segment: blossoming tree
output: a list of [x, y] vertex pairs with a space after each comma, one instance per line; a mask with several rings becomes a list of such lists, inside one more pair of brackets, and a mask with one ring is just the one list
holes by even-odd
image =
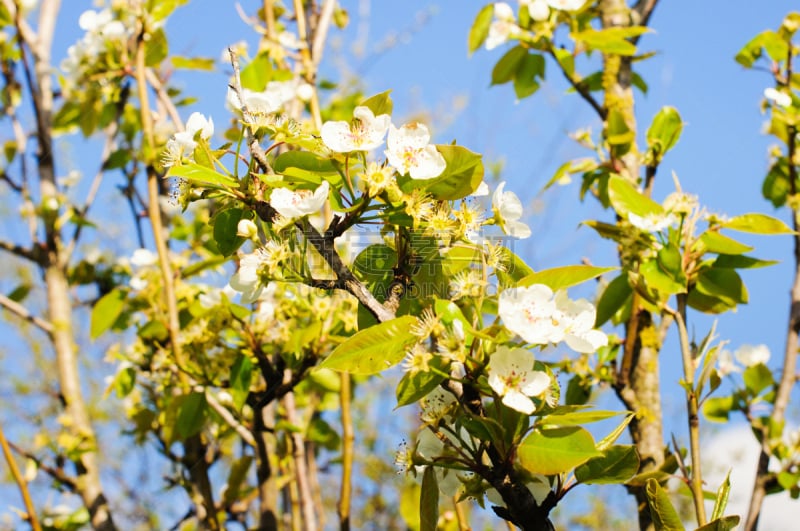
[[[660, 204], [651, 197], [656, 171], [681, 134], [678, 110], [664, 107], [646, 131], [646, 146], [637, 145], [633, 59], [657, 1], [532, 0], [484, 6], [469, 33], [469, 51], [508, 47], [492, 73], [493, 84], [512, 83], [519, 99], [535, 94], [549, 59], [597, 114], [604, 128], [598, 139], [582, 138], [597, 159], [564, 164], [550, 184], [580, 173], [582, 190], [613, 212], [610, 220], [585, 223], [619, 250], [619, 265], [603, 267], [586, 264], [534, 271], [503, 242], [531, 237], [521, 199], [504, 183], [486, 183], [482, 156], [456, 143], [438, 143], [426, 124], [398, 119], [388, 90], [373, 96], [345, 93], [324, 103], [317, 74], [330, 28], [347, 20], [337, 2], [264, 2], [249, 22], [262, 37], [256, 55], [229, 48], [228, 117], [193, 112], [182, 122], [185, 101], [172, 83], [173, 70], [211, 68], [212, 60], [171, 55], [164, 23], [184, 1], [114, 1], [84, 13], [77, 22], [85, 33], [56, 68], [50, 47], [60, 3], [1, 0], [0, 25], [7, 38], [2, 45], [4, 119], [10, 133], [2, 179], [27, 228], [26, 235], [4, 234], [0, 250], [20, 266], [8, 276], [18, 284], [0, 303], [13, 320], [34, 327], [30, 341], [48, 343], [56, 361], [54, 373], [40, 372], [45, 403], [23, 422], [10, 410], [0, 426], [0, 444], [24, 506], [18, 517], [35, 529], [163, 527], [164, 501], [142, 515], [137, 490], [110, 486], [100, 411], [80, 370], [78, 342], [107, 339], [105, 355], [117, 368], [104, 390], [121, 398], [125, 418], [109, 425], [126, 433], [126, 444], [151, 448], [168, 466], [158, 487], [186, 492], [177, 528], [318, 529], [335, 510], [339, 529], [363, 525], [354, 491], [371, 472], [357, 466], [354, 386], [399, 365], [394, 397], [379, 396], [381, 403], [420, 411], [410, 439], [396, 454], [399, 512], [409, 528], [469, 529], [473, 506], [490, 507], [494, 516], [525, 530], [554, 529], [550, 513], [579, 485], [624, 484], [637, 499], [640, 528], [679, 529], [692, 517], [678, 514], [667, 493], [672, 476], [683, 480], [700, 529], [733, 529], [741, 517], [725, 514], [729, 483], [704, 486], [699, 426], [701, 410], [714, 421], [743, 411], [761, 442], [761, 460], [746, 527], [755, 529], [764, 495], [781, 489], [798, 493], [798, 441], [786, 441], [785, 412], [795, 377], [800, 289], [795, 289], [784, 368], [773, 376], [764, 347], [741, 347], [734, 356], [722, 349], [712, 330], [697, 346], [688, 336], [689, 310], [722, 314], [748, 301], [739, 270], [767, 265], [728, 233], [796, 234], [796, 80], [792, 72], [797, 14], [750, 42], [736, 58], [748, 67], [768, 57], [777, 86], [766, 91], [774, 135], [785, 144], [766, 179], [765, 196], [794, 213], [794, 228], [764, 214], [711, 215], [679, 187]], [[113, 260], [113, 241], [104, 255], [78, 247], [95, 226], [96, 196], [108, 171], [122, 175], [121, 196], [134, 214], [131, 227], [141, 246], [126, 261]], [[679, 334], [690, 448], [664, 441], [658, 366], [664, 336], [672, 326]], [[53, 135], [77, 132], [102, 141], [97, 174], [80, 202], [60, 175]], [[611, 386], [622, 401], [618, 412], [587, 405], [597, 386]], [[335, 500], [320, 482], [320, 457], [338, 464]], [[597, 300], [570, 298], [570, 288], [599, 278], [603, 287]], [[45, 500], [62, 490], [76, 494], [81, 506], [57, 512]], [[603, 59], [598, 76], [582, 76], [576, 68], [584, 54]], [[730, 396], [710, 397], [725, 376], [739, 373]], [[348, 246], [369, 227], [370, 242], [355, 251]], [[38, 472], [52, 479], [52, 485], [29, 484]], [[455, 521], [440, 515], [443, 505], [454, 507]], [[753, 407], [767, 403], [770, 413], [756, 417]], [[592, 424], [610, 420], [611, 428], [601, 433]], [[570, 30], [564, 43], [556, 39], [561, 26]], [[709, 487], [714, 509], [705, 513]]]

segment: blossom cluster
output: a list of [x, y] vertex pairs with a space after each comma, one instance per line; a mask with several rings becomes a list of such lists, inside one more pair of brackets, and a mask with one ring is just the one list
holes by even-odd
[[[493, 5], [494, 19], [489, 28], [489, 32], [485, 44], [487, 51], [497, 47], [513, 38], [517, 38], [525, 32], [518, 24], [513, 8], [507, 2], [498, 2]], [[562, 11], [573, 12], [578, 10], [585, 4], [587, 0], [519, 0], [520, 7], [526, 7], [532, 20], [542, 22], [549, 20], [552, 11]]]
[[584, 299], [574, 301], [569, 299], [565, 291], [561, 290], [555, 293], [548, 286], [541, 284], [534, 284], [527, 287], [518, 287], [507, 289], [500, 293], [498, 312], [506, 328], [520, 336], [526, 342], [535, 345], [545, 345], [564, 342], [575, 351], [582, 353], [591, 353], [608, 344], [608, 338], [603, 332], [594, 328], [596, 317], [596, 310], [590, 302]]
[[79, 27], [86, 32], [81, 39], [67, 49], [67, 56], [61, 63], [60, 67], [66, 83], [65, 88], [69, 89], [86, 74], [85, 70], [95, 68], [97, 58], [109, 50], [121, 49], [133, 34], [134, 21], [131, 17], [129, 24], [123, 23], [120, 16], [115, 16], [110, 7], [99, 11], [89, 10], [82, 13], [79, 18]]

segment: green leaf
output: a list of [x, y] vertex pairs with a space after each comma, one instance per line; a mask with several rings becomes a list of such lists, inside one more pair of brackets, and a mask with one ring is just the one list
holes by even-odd
[[187, 3], [189, 0], [149, 0], [147, 8], [147, 15], [154, 21], [160, 21], [166, 18], [178, 7]]
[[398, 407], [414, 403], [424, 397], [435, 389], [445, 378], [441, 375], [430, 372], [418, 372], [414, 374], [407, 372], [401, 379], [396, 390], [396, 398]]
[[31, 285], [27, 283], [22, 283], [13, 289], [7, 296], [10, 299], [15, 302], [21, 302], [27, 297], [31, 290]]
[[134, 367], [126, 367], [116, 373], [112, 385], [113, 388], [119, 398], [124, 398], [129, 395], [135, 386], [137, 372]]
[[695, 288], [701, 294], [717, 298], [731, 305], [744, 304], [748, 303], [748, 292], [741, 278], [735, 270], [729, 269], [707, 268], [700, 273], [697, 278]]
[[400, 494], [399, 512], [409, 531], [418, 531], [420, 527], [420, 502], [421, 488], [419, 484], [413, 481], [406, 481], [403, 485]]
[[647, 288], [653, 290], [657, 291], [659, 296], [662, 301], [667, 297], [674, 294], [686, 292], [686, 286], [685, 282], [679, 282], [669, 275], [665, 273], [656, 260], [650, 260], [640, 265], [639, 272], [644, 281]]
[[714, 262], [713, 265], [714, 268], [747, 269], [764, 267], [774, 265], [780, 262], [773, 260], [763, 260], [751, 257], [740, 255], [732, 255], [720, 254]]
[[158, 66], [168, 55], [168, 43], [166, 35], [163, 29], [159, 28], [149, 34], [149, 38], [143, 42], [146, 47], [145, 58], [146, 66], [151, 67]]
[[530, 96], [538, 90], [540, 86], [539, 80], [545, 78], [545, 67], [546, 63], [544, 58], [541, 54], [528, 53], [519, 64], [513, 79], [513, 83], [515, 94], [518, 99], [522, 99]]
[[584, 43], [589, 50], [597, 50], [605, 54], [610, 54], [631, 56], [636, 54], [636, 46], [627, 39], [638, 36], [650, 31], [649, 28], [641, 26], [632, 26], [628, 27], [612, 27], [601, 29], [591, 29], [576, 33], [571, 34], [573, 39]]
[[762, 362], [745, 369], [743, 373], [743, 379], [746, 388], [749, 394], [754, 397], [758, 396], [761, 392], [768, 388], [773, 387], [775, 383], [772, 373]]
[[397, 180], [401, 190], [408, 193], [414, 189], [426, 190], [435, 200], [455, 200], [463, 198], [475, 191], [483, 179], [484, 173], [484, 168], [481, 155], [473, 152], [461, 146], [453, 145], [436, 145], [437, 149], [443, 157], [446, 163], [446, 167], [442, 174], [436, 178], [425, 180], [413, 179], [408, 176], [400, 176]]
[[596, 444], [596, 448], [601, 451], [605, 451], [606, 449], [610, 448], [623, 433], [626, 428], [634, 418], [634, 413], [628, 413], [621, 423], [604, 438]]
[[712, 522], [722, 517], [723, 517], [725, 509], [727, 505], [731, 488], [730, 479], [730, 471], [729, 469], [725, 479], [718, 489], [713, 510], [710, 519]]
[[655, 214], [663, 214], [663, 207], [648, 197], [641, 193], [627, 180], [617, 175], [611, 175], [608, 184], [608, 192], [610, 201], [615, 210], [621, 217], [626, 218], [629, 212], [644, 217]]
[[651, 125], [647, 132], [647, 140], [650, 151], [652, 152], [656, 162], [660, 161], [664, 154], [674, 147], [681, 135], [683, 123], [678, 111], [674, 107], [665, 106], [655, 116]]
[[646, 485], [646, 494], [651, 515], [656, 531], [682, 531], [685, 529], [677, 512], [670, 501], [667, 493], [659, 484], [655, 479], [649, 479]]
[[753, 248], [737, 241], [716, 231], [706, 231], [700, 236], [699, 240], [707, 252], [731, 255], [738, 255], [753, 250]]
[[714, 422], [727, 422], [731, 411], [734, 407], [734, 396], [727, 396], [725, 397], [717, 397], [707, 398], [703, 403], [702, 412], [708, 420]]
[[524, 59], [528, 56], [528, 52], [525, 47], [518, 45], [507, 51], [500, 59], [493, 68], [491, 80], [491, 85], [505, 84], [513, 80]]
[[222, 211], [215, 215], [211, 222], [213, 226], [213, 235], [220, 252], [224, 256], [230, 256], [247, 240], [237, 234], [238, 226], [239, 221], [249, 217], [242, 208], [232, 208]]
[[597, 277], [605, 273], [619, 269], [616, 267], [602, 267], [583, 265], [572, 265], [570, 266], [563, 266], [540, 271], [527, 275], [518, 282], [518, 285], [525, 287], [535, 284], [544, 284], [555, 291], [577, 285]]
[[231, 466], [222, 499], [225, 506], [229, 506], [239, 499], [242, 494], [242, 487], [245, 483], [251, 465], [254, 459], [253, 455], [245, 455], [235, 461]]
[[245, 403], [249, 393], [253, 375], [252, 366], [252, 361], [248, 354], [240, 353], [231, 367], [230, 372], [230, 388], [236, 410], [240, 411]]
[[268, 81], [274, 73], [269, 51], [262, 51], [249, 63], [241, 70], [241, 82], [243, 88], [259, 92], [264, 90]]
[[393, 110], [393, 102], [390, 96], [391, 90], [386, 91], [372, 96], [363, 101], [360, 105], [368, 107], [376, 117], [383, 114], [391, 115]]
[[627, 274], [623, 273], [611, 281], [604, 290], [597, 303], [595, 327], [599, 327], [610, 319], [620, 311], [630, 301], [633, 291], [629, 284]]
[[392, 320], [372, 326], [355, 334], [339, 345], [318, 367], [364, 375], [376, 374], [393, 366], [402, 360], [409, 348], [416, 342], [417, 338], [409, 330], [417, 321], [416, 317], [405, 315]]
[[595, 447], [594, 440], [588, 431], [580, 427], [573, 427], [547, 428], [534, 431], [524, 439], [518, 449], [518, 455], [522, 466], [530, 472], [548, 475], [558, 474], [567, 472], [594, 457], [602, 455]]
[[94, 340], [107, 330], [114, 324], [121, 314], [123, 310], [126, 297], [126, 292], [118, 288], [111, 291], [99, 299], [92, 309], [90, 321], [90, 338]]
[[82, 114], [80, 105], [76, 102], [69, 100], [64, 102], [61, 108], [58, 110], [53, 118], [53, 127], [54, 131], [65, 131], [77, 126]]
[[771, 167], [762, 185], [762, 195], [773, 204], [774, 207], [780, 207], [785, 204], [788, 196], [791, 192], [791, 188], [787, 163], [785, 157], [780, 157]]
[[613, 108], [609, 111], [605, 136], [606, 140], [611, 146], [614, 153], [620, 156], [628, 152], [631, 144], [635, 139], [635, 131], [631, 130], [624, 115], [619, 109]]
[[193, 392], [182, 397], [179, 406], [176, 424], [177, 434], [183, 439], [187, 438], [200, 432], [206, 420], [208, 407], [206, 398], [204, 392]]
[[612, 446], [604, 451], [602, 456], [590, 459], [575, 469], [575, 477], [579, 482], [587, 484], [609, 484], [624, 483], [636, 474], [639, 468], [639, 459], [635, 447], [631, 445]]
[[439, 510], [438, 506], [439, 500], [439, 491], [434, 466], [426, 466], [423, 476], [420, 494], [420, 531], [436, 531], [439, 517]]
[[233, 178], [218, 172], [210, 168], [194, 163], [188, 162], [180, 165], [172, 166], [167, 173], [167, 177], [179, 177], [191, 182], [206, 184], [217, 185], [223, 187], [234, 187], [238, 185], [237, 181]]
[[470, 29], [468, 37], [468, 51], [469, 55], [473, 54], [477, 49], [481, 47], [486, 40], [493, 17], [494, 8], [494, 4], [491, 3], [484, 6], [478, 13]]
[[179, 69], [183, 69], [207, 71], [213, 71], [215, 62], [214, 58], [207, 58], [195, 57], [193, 58], [176, 56], [172, 56], [170, 59], [174, 68]]
[[749, 213], [732, 218], [723, 224], [722, 226], [729, 229], [745, 232], [769, 235], [782, 234], [794, 234], [794, 231], [786, 225], [783, 221], [767, 215], [758, 213]]
[[730, 531], [736, 529], [740, 521], [740, 517], [736, 515], [729, 516], [716, 519], [699, 528], [695, 531]]
[[579, 411], [569, 411], [561, 413], [557, 409], [555, 413], [541, 417], [541, 421], [544, 425], [551, 426], [581, 426], [590, 423], [606, 420], [618, 416], [627, 414], [627, 412], [601, 410]]
[[165, 341], [169, 338], [169, 333], [167, 328], [162, 321], [154, 319], [148, 322], [138, 330], [137, 335], [142, 339], [148, 341]]
[[762, 51], [766, 51], [768, 56], [775, 62], [781, 62], [785, 61], [789, 50], [787, 41], [777, 33], [771, 30], [767, 30], [759, 34], [749, 41], [735, 56], [735, 60], [746, 68], [751, 68], [754, 64], [762, 55]]

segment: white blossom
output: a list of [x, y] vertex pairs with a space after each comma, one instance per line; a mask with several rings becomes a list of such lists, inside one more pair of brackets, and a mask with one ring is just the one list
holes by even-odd
[[531, 231], [528, 225], [518, 220], [523, 216], [523, 207], [518, 197], [514, 192], [508, 191], [504, 191], [505, 182], [500, 182], [492, 197], [493, 209], [500, 226], [505, 233], [513, 237], [522, 239], [530, 237]]
[[270, 204], [279, 214], [285, 218], [290, 219], [301, 217], [315, 213], [320, 210], [327, 200], [329, 190], [329, 186], [328, 182], [323, 180], [321, 184], [315, 191], [307, 190], [299, 190], [293, 191], [286, 188], [274, 188], [270, 197]]
[[734, 354], [735, 359], [746, 367], [751, 367], [760, 363], [765, 364], [770, 360], [770, 351], [768, 347], [762, 343], [758, 345], [742, 345]]
[[511, 37], [522, 32], [516, 23], [516, 19], [513, 11], [509, 4], [502, 2], [498, 2], [494, 4], [494, 20], [491, 22], [487, 38], [485, 42], [485, 48], [488, 50], [494, 49], [504, 43]]
[[237, 235], [241, 237], [249, 239], [253, 238], [257, 235], [258, 231], [257, 227], [253, 221], [249, 219], [241, 219], [237, 225]]
[[149, 250], [143, 248], [139, 248], [134, 251], [131, 257], [130, 262], [132, 266], [139, 267], [145, 267], [154, 265], [158, 263], [158, 255]]
[[397, 169], [400, 174], [409, 174], [412, 179], [426, 180], [438, 177], [445, 169], [446, 163], [444, 158], [434, 145], [430, 145], [430, 134], [426, 126], [420, 123], [410, 123], [397, 128], [390, 124], [387, 142], [387, 149], [385, 153], [391, 165]]
[[567, 11], [575, 11], [581, 8], [586, 2], [586, 0], [546, 0], [547, 4], [552, 8]]
[[334, 152], [343, 153], [355, 151], [369, 151], [375, 149], [383, 144], [384, 137], [390, 126], [391, 120], [390, 116], [386, 114], [375, 116], [372, 110], [365, 106], [357, 106], [353, 112], [353, 120], [349, 122], [343, 121], [329, 121], [322, 125], [320, 132], [323, 143]]
[[769, 101], [777, 106], [785, 108], [791, 106], [792, 102], [791, 96], [785, 92], [780, 91], [772, 87], [764, 89], [764, 97]]
[[539, 22], [543, 21], [548, 19], [550, 14], [550, 10], [546, 1], [544, 0], [529, 0], [527, 4], [529, 13], [532, 19]]
[[674, 214], [654, 213], [644, 216], [640, 216], [632, 212], [628, 212], [628, 219], [631, 224], [637, 228], [645, 232], [659, 232], [678, 222]]
[[550, 378], [545, 372], [533, 370], [534, 358], [530, 352], [522, 349], [510, 349], [504, 346], [500, 346], [491, 357], [488, 368], [488, 382], [490, 386], [502, 399], [503, 404], [524, 414], [531, 415], [536, 408], [530, 397], [541, 395], [550, 387]]
[[229, 284], [233, 289], [241, 293], [241, 300], [242, 304], [249, 304], [258, 299], [262, 292], [263, 288], [260, 277], [260, 271], [265, 262], [265, 255], [260, 250], [245, 255], [241, 258], [238, 271], [231, 277]]
[[736, 372], [740, 372], [740, 368], [734, 363], [732, 353], [727, 349], [719, 352], [717, 360], [717, 369], [720, 376], [725, 376], [732, 373]]
[[578, 352], [591, 353], [608, 344], [608, 338], [603, 332], [593, 328], [596, 317], [596, 311], [593, 305], [585, 299], [574, 301], [567, 298], [566, 292], [562, 291], [554, 295], [548, 286], [541, 284], [534, 284], [527, 287], [518, 287], [505, 290], [499, 296], [499, 307], [498, 312], [506, 328], [517, 334], [529, 343], [544, 345], [552, 343], [566, 342], [569, 347]]

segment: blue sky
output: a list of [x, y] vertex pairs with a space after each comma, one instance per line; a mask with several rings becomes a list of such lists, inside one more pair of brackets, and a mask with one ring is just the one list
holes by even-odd
[[[538, 193], [560, 164], [571, 158], [591, 155], [567, 138], [567, 132], [590, 125], [597, 132], [597, 122], [588, 107], [575, 95], [565, 94], [565, 86], [553, 65], [548, 65], [547, 81], [535, 96], [517, 103], [510, 86], [489, 88], [490, 70], [503, 53], [502, 49], [467, 55], [466, 34], [482, 2], [451, 0], [434, 1], [341, 1], [350, 14], [351, 26], [344, 32], [332, 31], [333, 50], [327, 50], [324, 77], [338, 80], [342, 71], [357, 77], [367, 94], [393, 89], [395, 124], [420, 114], [429, 117], [435, 142], [444, 143], [456, 138], [458, 143], [485, 155], [487, 162], [503, 161], [502, 179], [523, 198], [534, 234], [531, 239], [515, 243], [515, 250], [537, 269], [577, 263], [585, 256], [598, 265], [615, 265], [614, 247], [578, 224], [584, 219], [611, 219], [593, 201], [577, 204], [578, 185], [556, 187], [543, 194]], [[676, 106], [686, 123], [682, 138], [661, 166], [655, 191], [658, 201], [672, 191], [671, 171], [675, 171], [686, 191], [697, 194], [709, 210], [734, 215], [756, 210], [772, 214], [774, 208], [760, 196], [761, 183], [767, 169], [769, 139], [760, 132], [765, 118], [758, 109], [764, 88], [772, 85], [768, 73], [746, 71], [732, 60], [738, 49], [758, 32], [778, 26], [784, 15], [798, 4], [791, 1], [710, 0], [697, 2], [663, 1], [650, 22], [655, 31], [642, 39], [640, 49], [659, 52], [640, 67], [650, 89], [646, 96], [637, 96], [638, 115], [642, 130], [662, 105]], [[791, 275], [791, 242], [788, 237], [739, 237], [756, 247], [755, 256], [783, 261], [778, 267], [743, 272], [750, 291], [751, 304], [721, 318], [717, 332], [735, 348], [744, 343], [766, 343], [773, 352], [771, 365], [777, 367], [784, 342]], [[196, 0], [176, 12], [167, 25], [174, 53], [218, 58], [225, 47], [245, 37], [254, 50], [258, 39], [236, 15], [232, 2]], [[223, 67], [213, 74], [180, 75], [176, 83], [201, 99], [183, 114], [185, 119], [193, 109], [211, 115], [221, 124], [229, 120], [224, 107], [228, 68]], [[78, 37], [78, 14], [92, 5], [91, 1], [64, 1], [53, 59]], [[677, 353], [665, 352], [664, 376], [674, 382], [680, 370]], [[694, 314], [689, 321], [702, 338], [712, 319]], [[70, 159], [87, 175], [93, 175], [94, 166], [82, 167], [74, 155]], [[681, 414], [681, 401], [675, 399], [667, 413]], [[363, 42], [366, 58], [353, 53], [353, 45]], [[369, 4], [369, 19], [363, 19], [358, 11]], [[674, 429], [678, 435], [684, 433], [682, 420]], [[376, 53], [394, 36], [394, 45]], [[247, 10], [261, 2], [242, 2]]]

